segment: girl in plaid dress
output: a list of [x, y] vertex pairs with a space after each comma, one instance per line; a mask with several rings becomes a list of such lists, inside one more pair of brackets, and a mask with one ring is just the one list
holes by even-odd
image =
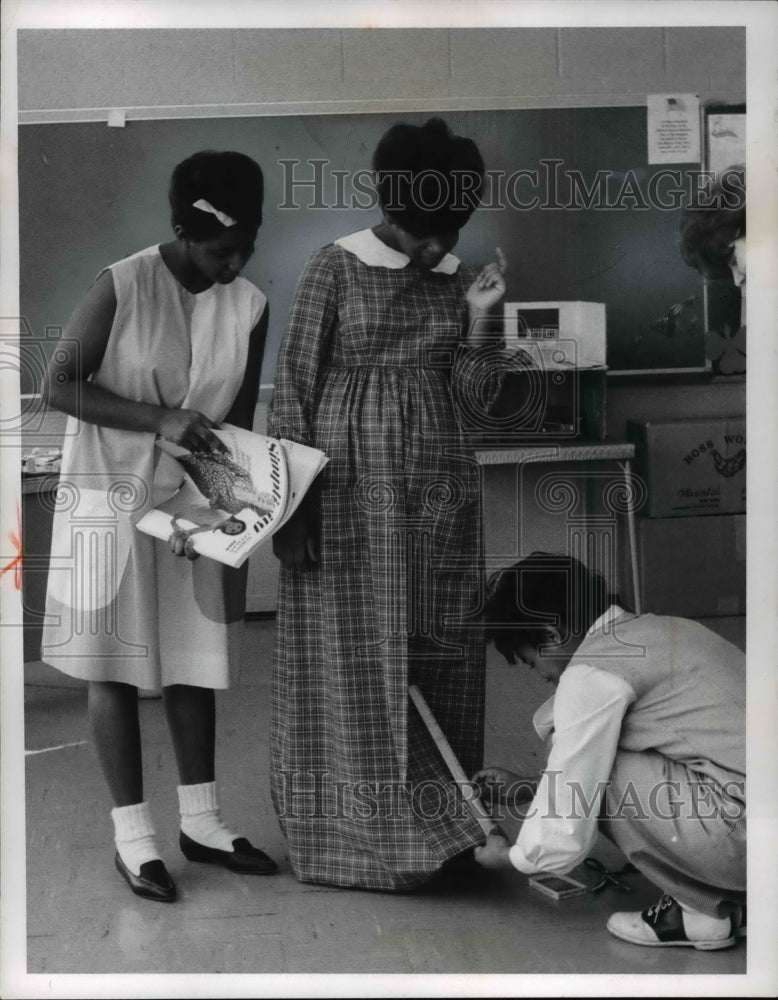
[[382, 890], [409, 890], [423, 884], [451, 860], [484, 840], [408, 699], [408, 684], [418, 684], [467, 772], [480, 767], [483, 735], [484, 643], [478, 617], [481, 595], [480, 481], [473, 453], [458, 429], [455, 398], [484, 390], [483, 371], [468, 344], [468, 331], [504, 294], [502, 253], [477, 275], [450, 253], [478, 201], [485, 166], [473, 141], [452, 135], [443, 121], [434, 118], [423, 126], [394, 125], [379, 142], [373, 161], [383, 218], [377, 226], [348, 236], [313, 253], [300, 279], [278, 365], [270, 421], [271, 433], [321, 448], [331, 459], [316, 494], [273, 540], [282, 563], [273, 697], [272, 791], [294, 871], [301, 881]]

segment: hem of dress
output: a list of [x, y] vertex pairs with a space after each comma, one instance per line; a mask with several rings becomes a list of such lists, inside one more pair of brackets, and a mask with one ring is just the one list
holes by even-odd
[[436, 866], [428, 871], [411, 874], [404, 876], [397, 873], [388, 873], [395, 884], [380, 884], [380, 879], [375, 880], [376, 884], [368, 884], [369, 879], [356, 877], [345, 873], [338, 876], [329, 876], [300, 873], [290, 857], [290, 865], [297, 880], [303, 884], [307, 884], [349, 889], [358, 889], [366, 891], [394, 893], [408, 893], [421, 889], [445, 872], [447, 864], [476, 847], [484, 844], [484, 836], [480, 831], [460, 844], [440, 857]]
[[200, 680], [186, 677], [167, 677], [163, 680], [160, 676], [138, 675], [136, 665], [130, 660], [112, 660], [110, 669], [105, 669], [105, 657], [82, 655], [71, 658], [47, 654], [45, 647], [41, 652], [40, 661], [63, 674], [77, 680], [100, 683], [123, 683], [147, 690], [158, 691], [167, 686], [180, 685], [215, 690], [228, 690], [232, 687], [231, 678], [220, 678], [215, 682], [210, 680], [206, 683]]

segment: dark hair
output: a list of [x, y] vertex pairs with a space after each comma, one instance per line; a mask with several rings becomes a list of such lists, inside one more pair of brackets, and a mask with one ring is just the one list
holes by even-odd
[[680, 231], [680, 249], [684, 261], [708, 278], [728, 277], [730, 261], [733, 255], [733, 241], [746, 235], [746, 202], [745, 173], [743, 167], [730, 167], [707, 190], [698, 194], [694, 201], [683, 212]]
[[169, 197], [172, 226], [181, 226], [188, 237], [196, 241], [209, 239], [222, 233], [225, 227], [213, 214], [194, 207], [194, 203], [202, 198], [245, 228], [258, 228], [262, 223], [263, 174], [259, 165], [247, 155], [236, 152], [219, 152], [207, 150], [196, 153], [176, 166], [171, 177]]
[[447, 124], [441, 118], [432, 118], [421, 126], [399, 123], [390, 128], [379, 141], [372, 158], [379, 202], [386, 215], [401, 228], [418, 237], [450, 232], [463, 227], [479, 203], [485, 167], [477, 145], [470, 139], [452, 134]]
[[487, 641], [492, 642], [509, 663], [515, 663], [514, 651], [518, 645], [526, 644], [536, 648], [550, 641], [552, 630], [559, 630], [564, 641], [572, 634], [583, 634], [616, 598], [608, 592], [604, 579], [600, 574], [587, 568], [575, 558], [541, 552], [535, 552], [511, 566], [494, 574], [488, 581], [485, 612]]

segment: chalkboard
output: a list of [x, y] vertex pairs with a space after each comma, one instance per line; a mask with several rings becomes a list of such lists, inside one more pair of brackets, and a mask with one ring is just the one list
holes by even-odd
[[[26, 337], [50, 352], [57, 329], [65, 325], [76, 302], [103, 266], [143, 247], [171, 238], [166, 193], [172, 167], [196, 149], [238, 149], [260, 161], [266, 176], [266, 210], [255, 253], [244, 273], [267, 293], [271, 307], [271, 323], [261, 382], [270, 384], [297, 277], [310, 251], [344, 234], [374, 224], [380, 217], [366, 190], [371, 154], [381, 134], [396, 120], [423, 122], [426, 113], [130, 121], [123, 129], [96, 123], [24, 125], [19, 128], [21, 301]], [[507, 301], [580, 300], [606, 303], [609, 368], [617, 370], [703, 367], [705, 360], [701, 278], [679, 258], [677, 235], [681, 207], [688, 199], [696, 165], [657, 168], [646, 166], [646, 110], [642, 107], [444, 112], [451, 128], [478, 141], [489, 172], [485, 203], [463, 231], [456, 253], [469, 263], [480, 266], [501, 245], [510, 260]], [[22, 392], [36, 391], [40, 365], [28, 365], [24, 373]], [[319, 170], [321, 191], [297, 182], [312, 180]]]

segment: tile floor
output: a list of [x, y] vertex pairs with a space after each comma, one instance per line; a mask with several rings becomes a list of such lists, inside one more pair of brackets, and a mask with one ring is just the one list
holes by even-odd
[[[521, 873], [471, 875], [411, 896], [348, 891], [300, 885], [291, 874], [269, 796], [267, 730], [272, 621], [248, 624], [239, 684], [218, 696], [219, 727], [218, 764], [224, 817], [282, 863], [279, 876], [255, 879], [185, 862], [177, 847], [176, 776], [160, 700], [141, 701], [148, 797], [152, 804], [165, 857], [179, 888], [180, 900], [170, 907], [133, 898], [113, 867], [112, 832], [106, 792], [87, 738], [84, 687], [51, 685], [53, 673], [42, 665], [27, 665], [25, 694], [26, 754], [28, 973], [88, 973], [392, 973], [447, 974], [647, 973], [669, 975], [743, 975], [746, 970], [746, 944], [721, 952], [637, 948], [610, 937], [603, 925], [612, 910], [642, 908], [659, 894], [641, 875], [630, 876], [635, 891], [628, 895], [617, 890], [556, 903], [529, 890]], [[524, 770], [534, 766], [540, 747], [526, 733], [527, 720], [548, 689], [532, 690], [530, 681], [491, 657], [489, 669], [487, 760]], [[617, 848], [601, 838], [594, 853], [607, 865], [621, 863]]]

